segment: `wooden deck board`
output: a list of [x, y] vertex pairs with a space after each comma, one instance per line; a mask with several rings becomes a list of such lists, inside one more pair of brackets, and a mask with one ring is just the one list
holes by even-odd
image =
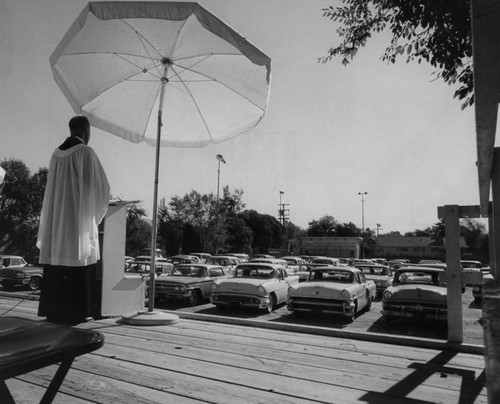
[[[100, 349], [77, 359], [70, 370], [54, 403], [209, 403], [220, 404], [243, 403], [296, 404], [341, 402], [346, 403], [422, 404], [427, 403], [487, 403], [483, 357], [478, 355], [339, 338], [252, 327], [184, 319], [173, 325], [148, 327], [137, 327], [117, 324], [117, 319], [105, 319], [78, 326], [98, 330], [105, 335], [105, 345]], [[56, 368], [52, 366], [6, 381], [19, 403], [31, 403], [49, 382]], [[36, 319], [38, 301], [24, 301], [6, 315]], [[15, 299], [0, 298], [0, 313], [18, 303]]]

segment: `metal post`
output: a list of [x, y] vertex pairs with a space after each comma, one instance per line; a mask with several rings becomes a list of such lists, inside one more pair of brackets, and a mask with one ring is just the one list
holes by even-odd
[[283, 191], [279, 191], [280, 195], [280, 200], [279, 211], [280, 221], [283, 226], [285, 226], [285, 215], [284, 206], [282, 203], [282, 196], [284, 193]]
[[221, 154], [216, 154], [216, 158], [218, 161], [218, 165], [217, 188], [217, 192], [216, 213], [216, 236], [215, 253], [218, 254], [218, 246], [219, 224], [219, 195], [220, 173], [220, 164], [221, 162], [225, 164], [226, 162]]
[[[367, 192], [358, 192], [358, 195], [361, 195], [362, 209], [362, 238], [365, 231], [364, 222], [364, 196], [367, 195]], [[363, 238], [362, 245], [362, 257], [364, 260], [364, 240]]]

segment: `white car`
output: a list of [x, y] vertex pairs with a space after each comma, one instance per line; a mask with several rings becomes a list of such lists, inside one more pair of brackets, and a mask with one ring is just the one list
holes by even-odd
[[219, 310], [227, 308], [228, 306], [253, 308], [267, 311], [270, 314], [278, 305], [287, 301], [287, 295], [289, 287], [298, 285], [299, 281], [299, 277], [295, 275], [289, 276], [283, 267], [272, 263], [265, 263], [249, 262], [240, 265], [235, 269], [234, 277], [214, 282], [212, 289], [211, 301]]
[[346, 316], [350, 321], [354, 320], [356, 316], [361, 310], [370, 308], [376, 294], [376, 287], [374, 282], [366, 279], [363, 273], [359, 269], [350, 267], [319, 267], [311, 270], [309, 278], [306, 282], [301, 283], [296, 287], [290, 287], [287, 308], [297, 314], [317, 312], [339, 314]]
[[296, 271], [293, 268], [289, 267], [288, 263], [286, 260], [279, 258], [254, 258], [250, 260], [247, 262], [252, 263], [266, 263], [278, 265], [283, 267], [289, 275], [293, 275]]

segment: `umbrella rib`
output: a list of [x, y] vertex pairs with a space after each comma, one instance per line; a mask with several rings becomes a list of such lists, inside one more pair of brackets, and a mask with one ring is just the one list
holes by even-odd
[[175, 69], [171, 65], [173, 71], [178, 78], [180, 82], [186, 90], [187, 91], [195, 106], [200, 116], [211, 140], [213, 142], [213, 138], [210, 130], [204, 117], [196, 100], [194, 96], [186, 84], [179, 76]]
[[[121, 54], [115, 53], [116, 56], [135, 67], [139, 70], [136, 74], [143, 73], [147, 73], [151, 75], [157, 79], [160, 80], [161, 76], [161, 72], [159, 71], [158, 67], [161, 63], [153, 63], [152, 67], [155, 67], [158, 73], [158, 77], [153, 73], [148, 68], [142, 67], [136, 64], [122, 56]], [[147, 59], [152, 61], [153, 62], [153, 60], [146, 58]]]
[[[176, 65], [178, 66], [193, 73], [194, 73], [206, 78], [209, 82], [210, 81], [216, 82], [230, 90], [249, 102], [258, 108], [262, 110], [262, 108], [257, 104], [243, 94], [239, 92], [235, 89], [231, 87], [223, 82], [218, 80], [214, 77], [212, 77], [204, 73], [194, 69], [192, 69], [192, 66], [184, 66], [177, 64]], [[186, 82], [182, 80], [176, 72], [176, 75], [183, 84]], [[213, 54], [209, 55], [213, 57]]]

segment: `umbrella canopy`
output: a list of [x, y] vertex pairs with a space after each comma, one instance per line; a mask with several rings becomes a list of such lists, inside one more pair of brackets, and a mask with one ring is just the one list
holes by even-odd
[[[212, 14], [196, 3], [170, 2], [89, 2], [63, 38], [50, 58], [54, 78], [76, 113], [86, 115], [93, 126], [133, 142], [145, 141], [155, 146], [157, 140], [157, 126], [156, 113], [164, 100], [163, 124], [160, 146], [185, 147], [202, 147], [212, 143], [219, 143], [252, 129], [262, 119], [267, 106], [271, 69], [270, 58]], [[166, 82], [164, 97], [160, 97], [162, 82]]]
[[271, 70], [271, 59], [232, 29], [197, 3], [171, 2], [90, 2], [77, 18], [50, 57], [50, 62], [54, 78], [76, 113], [87, 116], [92, 126], [136, 143], [144, 141], [156, 146], [149, 298], [149, 311], [153, 312], [157, 215], [159, 146], [184, 147], [203, 147], [213, 143], [220, 143], [254, 128], [263, 117], [267, 107]]

